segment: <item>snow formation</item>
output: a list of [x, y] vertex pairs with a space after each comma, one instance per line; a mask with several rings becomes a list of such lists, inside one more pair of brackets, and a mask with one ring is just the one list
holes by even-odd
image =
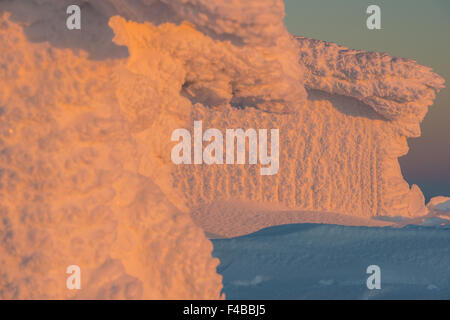
[[[292, 225], [275, 226], [238, 238], [213, 240], [214, 246], [213, 255], [222, 261], [217, 271], [223, 275], [224, 289], [228, 299], [357, 299], [361, 300], [390, 299], [448, 299], [450, 295], [450, 275], [448, 271], [450, 260], [450, 226], [436, 227], [410, 226], [403, 228], [342, 226], [322, 224], [290, 224]], [[366, 273], [367, 266], [378, 265], [381, 271], [381, 290], [368, 290], [366, 282], [370, 275]]]
[[[421, 192], [417, 186], [410, 187], [402, 178], [397, 158], [407, 152], [406, 137], [418, 135], [417, 127], [443, 81], [428, 69], [408, 60], [350, 50], [321, 42], [290, 36], [283, 23], [284, 8], [282, 0], [229, 1], [187, 0], [80, 1], [83, 19], [81, 32], [65, 29], [66, 7], [75, 1], [61, 0], [0, 1], [0, 180], [0, 298], [221, 298], [221, 277], [214, 271], [219, 261], [211, 257], [212, 245], [188, 214], [195, 207], [221, 201], [245, 200], [272, 203], [290, 208], [341, 213], [365, 218], [378, 215], [419, 215], [426, 210]], [[174, 129], [191, 127], [194, 120], [202, 120], [206, 128], [280, 128], [280, 172], [275, 176], [260, 176], [258, 166], [175, 166], [170, 162], [171, 134]], [[82, 272], [82, 291], [66, 290], [66, 267], [73, 264], [80, 265]]]
[[[200, 106], [192, 112], [191, 119], [203, 119], [204, 127], [221, 128], [280, 128], [280, 168], [277, 176], [259, 177], [252, 166], [202, 167], [182, 167], [177, 169], [177, 179], [191, 207], [208, 205], [219, 199], [245, 200], [276, 203], [299, 210], [342, 213], [363, 217], [388, 216], [420, 216], [427, 213], [424, 197], [418, 186], [410, 186], [403, 178], [397, 159], [409, 152], [406, 138], [420, 136], [420, 124], [435, 96], [435, 92], [443, 88], [444, 80], [428, 68], [408, 59], [396, 58], [381, 53], [357, 51], [326, 42], [298, 37], [300, 63], [303, 67], [305, 76], [304, 83], [309, 95], [305, 105], [299, 105], [294, 112], [282, 114], [266, 112], [256, 109], [238, 109], [230, 107], [212, 111], [208, 108]], [[217, 213], [205, 211], [206, 215]], [[239, 227], [231, 223], [230, 228]]]
[[[149, 146], [140, 144], [139, 137], [143, 130], [132, 112], [142, 111], [139, 104], [145, 101], [145, 94], [152, 88], [144, 74], [136, 74], [122, 61], [90, 61], [84, 51], [76, 54], [70, 50], [57, 49], [46, 43], [30, 43], [22, 31], [22, 27], [11, 21], [8, 13], [3, 13], [0, 22], [0, 42], [4, 48], [0, 54], [1, 109], [0, 186], [0, 298], [19, 299], [73, 298], [104, 299], [200, 299], [221, 298], [221, 277], [215, 272], [219, 261], [211, 257], [212, 246], [199, 227], [194, 224], [187, 212], [181, 212], [164, 194], [151, 177], [140, 172], [140, 162]], [[82, 290], [71, 290], [66, 289], [66, 267], [77, 264], [81, 269]], [[128, 79], [132, 84], [141, 81], [142, 92], [129, 99], [129, 87], [120, 85]]]

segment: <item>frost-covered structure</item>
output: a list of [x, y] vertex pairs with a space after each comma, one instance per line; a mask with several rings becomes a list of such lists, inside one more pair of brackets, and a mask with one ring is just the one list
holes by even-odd
[[[129, 87], [120, 85], [123, 80], [140, 81], [139, 75], [135, 74], [120, 61], [90, 61], [84, 52], [76, 54], [70, 50], [54, 48], [48, 43], [30, 43], [22, 31], [22, 27], [11, 21], [10, 14], [5, 12], [0, 18], [0, 88], [0, 130], [0, 298], [7, 299], [87, 298], [92, 299], [200, 299], [221, 298], [221, 277], [215, 272], [219, 261], [211, 257], [212, 245], [192, 221], [187, 212], [182, 212], [168, 199], [150, 176], [140, 172], [139, 164], [147, 147], [141, 147], [138, 136], [144, 131], [127, 115], [128, 109], [138, 106], [127, 98]], [[77, 264], [81, 269], [81, 290], [69, 290], [66, 286], [66, 267]]]
[[280, 114], [253, 108], [242, 110], [230, 107], [212, 111], [206, 107], [196, 108], [192, 113], [192, 119], [203, 119], [204, 126], [216, 128], [280, 128], [280, 170], [276, 176], [259, 177], [256, 168], [251, 166], [203, 167], [179, 167], [177, 178], [189, 201], [194, 204], [222, 199], [233, 199], [280, 203], [289, 208], [343, 213], [359, 216], [414, 216], [426, 214], [426, 209], [423, 194], [415, 184], [411, 187], [403, 178], [398, 161], [399, 157], [409, 152], [406, 138], [420, 136], [420, 124], [435, 96], [435, 91], [443, 88], [444, 80], [427, 68], [411, 60], [392, 57], [386, 54], [352, 50], [329, 43], [298, 37], [299, 61], [303, 66], [308, 97], [306, 104], [300, 106], [293, 112]]
[[[231, 1], [187, 0], [124, 0], [82, 1], [82, 31], [69, 31], [65, 27], [67, 0], [0, 1], [0, 298], [220, 298], [221, 278], [215, 271], [218, 261], [211, 257], [212, 245], [191, 219], [189, 212], [198, 205], [236, 199], [275, 203], [290, 208], [337, 212], [360, 216], [421, 214], [425, 208], [420, 190], [415, 185], [411, 189], [402, 178], [397, 158], [407, 152], [406, 137], [418, 135], [418, 126], [434, 97], [434, 90], [443, 87], [443, 80], [428, 69], [408, 60], [392, 58], [386, 55], [355, 51], [318, 41], [291, 37], [283, 23], [284, 3], [280, 0]], [[174, 129], [191, 127], [194, 120], [202, 120], [206, 128], [280, 128], [280, 170], [276, 176], [260, 176], [258, 166], [175, 166], [170, 162], [171, 134]], [[66, 267], [75, 264], [82, 269], [82, 291], [71, 291], [66, 288]]]

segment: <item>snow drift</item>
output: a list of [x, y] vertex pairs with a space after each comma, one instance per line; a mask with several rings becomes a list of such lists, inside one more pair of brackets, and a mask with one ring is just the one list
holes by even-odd
[[[218, 261], [211, 257], [212, 245], [188, 214], [195, 208], [219, 201], [255, 201], [304, 210], [333, 212], [368, 218], [379, 215], [417, 215], [427, 211], [418, 186], [410, 187], [402, 178], [397, 158], [407, 152], [406, 137], [418, 135], [417, 127], [444, 81], [428, 69], [412, 61], [374, 53], [365, 53], [302, 38], [294, 39], [283, 25], [284, 6], [282, 0], [228, 1], [186, 0], [84, 1], [80, 4], [84, 18], [81, 32], [65, 29], [66, 7], [74, 1], [41, 0], [0, 2], [0, 129], [0, 298], [220, 298], [221, 278], [215, 271]], [[280, 171], [275, 177], [261, 176], [257, 166], [174, 166], [170, 160], [172, 130], [191, 126], [194, 120], [202, 120], [205, 126], [219, 128], [281, 128]], [[73, 264], [81, 266], [83, 291], [75, 292], [65, 289], [66, 267]]]

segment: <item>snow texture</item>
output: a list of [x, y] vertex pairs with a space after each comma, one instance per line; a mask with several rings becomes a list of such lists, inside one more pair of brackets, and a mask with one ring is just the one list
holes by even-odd
[[[448, 299], [450, 295], [450, 276], [448, 269], [450, 262], [450, 226], [442, 227], [431, 227], [409, 226], [402, 228], [358, 227], [311, 224], [293, 224], [268, 228], [252, 234], [238, 238], [213, 240], [214, 246], [213, 255], [221, 260], [218, 270], [223, 276], [225, 293], [228, 299], [417, 299]], [[370, 265], [378, 265], [381, 270], [381, 290], [369, 290], [365, 284], [370, 275], [365, 272]]]
[[442, 213], [450, 213], [450, 197], [433, 197], [427, 205], [431, 212], [432, 211], [436, 211]]
[[[253, 233], [257, 231], [271, 226], [300, 223], [313, 223], [332, 224], [352, 226], [388, 226], [397, 225], [398, 222], [387, 219], [382, 219], [366, 218], [336, 213], [324, 212], [295, 210], [284, 207], [262, 203], [245, 201], [215, 201], [215, 202], [193, 208], [192, 215], [194, 222], [203, 229], [208, 237], [212, 239], [237, 237]], [[402, 225], [406, 224], [408, 219], [401, 219]], [[414, 222], [418, 224], [423, 223], [423, 220]]]
[[[211, 256], [212, 245], [189, 215], [192, 209], [222, 201], [246, 200], [279, 205], [290, 209], [341, 213], [366, 219], [375, 216], [414, 216], [426, 213], [423, 196], [417, 186], [409, 187], [402, 177], [397, 158], [407, 152], [406, 137], [418, 135], [417, 127], [443, 80], [428, 69], [411, 61], [374, 53], [357, 52], [321, 42], [292, 37], [283, 25], [284, 8], [282, 0], [237, 1], [181, 0], [86, 1], [51, 0], [5, 0], [0, 2], [0, 298], [221, 298], [221, 278], [215, 271], [218, 261]], [[205, 128], [280, 128], [280, 172], [275, 176], [260, 176], [258, 166], [174, 166], [170, 160], [172, 130], [191, 127], [194, 120], [202, 120]], [[82, 31], [69, 31], [65, 27], [67, 5], [79, 3], [83, 13]], [[66, 267], [73, 264], [81, 266], [83, 291], [77, 292], [66, 290]], [[254, 278], [249, 284], [260, 283], [265, 278]]]
[[[278, 175], [271, 177], [259, 177], [253, 167], [180, 167], [176, 176], [190, 207], [213, 204], [218, 199], [247, 200], [276, 203], [301, 210], [335, 212], [367, 217], [380, 216], [421, 216], [427, 213], [424, 197], [418, 186], [410, 186], [403, 178], [397, 158], [408, 153], [407, 138], [420, 136], [420, 124], [435, 97], [435, 92], [443, 88], [444, 80], [430, 69], [408, 59], [396, 58], [383, 53], [356, 51], [321, 41], [296, 37], [300, 50], [300, 63], [303, 67], [305, 75], [305, 84], [309, 94], [306, 105], [299, 105], [294, 112], [286, 114], [267, 113], [261, 110], [226, 108], [214, 110], [200, 106], [192, 112], [191, 120], [202, 119], [205, 127], [220, 128], [280, 128], [281, 144], [280, 169]], [[209, 212], [198, 220], [207, 219], [206, 215], [217, 214]]]
[[[45, 43], [34, 44], [29, 42], [18, 24], [11, 21], [8, 14], [2, 14], [0, 21], [0, 42], [3, 48], [0, 53], [1, 116], [0, 167], [0, 298], [13, 299], [81, 298], [86, 299], [197, 299], [220, 298], [221, 278], [216, 272], [218, 260], [211, 257], [212, 245], [186, 212], [182, 212], [171, 203], [151, 177], [139, 173], [140, 147], [137, 135], [138, 129], [122, 108], [129, 87], [119, 85], [121, 80], [140, 77], [128, 70], [125, 63], [112, 61], [96, 62], [89, 60], [84, 52], [76, 54], [69, 50], [56, 49]], [[76, 264], [82, 269], [82, 291], [66, 289], [66, 267]], [[126, 100], [128, 108], [137, 107], [132, 100]]]

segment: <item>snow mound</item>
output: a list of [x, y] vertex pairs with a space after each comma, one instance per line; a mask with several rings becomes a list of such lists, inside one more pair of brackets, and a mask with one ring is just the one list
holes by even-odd
[[427, 206], [428, 206], [429, 210], [432, 211], [436, 211], [440, 213], [450, 213], [450, 197], [444, 197], [440, 196], [442, 197], [435, 197], [431, 199]]

